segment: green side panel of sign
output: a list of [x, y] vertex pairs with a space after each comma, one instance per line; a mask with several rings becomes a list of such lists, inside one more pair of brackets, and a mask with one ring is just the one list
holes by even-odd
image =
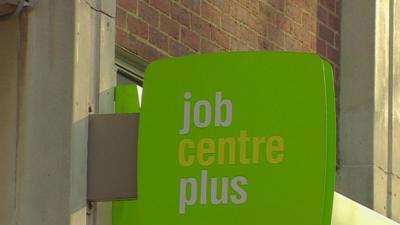
[[138, 94], [136, 85], [132, 84], [133, 85], [120, 85], [116, 87], [115, 92], [115, 111], [118, 113], [126, 113], [139, 112], [140, 108], [139, 109]]
[[113, 201], [112, 206], [112, 225], [137, 225], [138, 223], [138, 206], [136, 201], [129, 200], [131, 201]]
[[239, 53], [222, 53], [182, 57], [161, 60], [153, 63], [148, 67], [145, 76], [143, 98], [140, 121], [138, 163], [138, 224], [143, 225], [165, 224], [186, 225], [330, 225], [335, 174], [335, 104], [332, 71], [330, 65], [315, 54], [274, 52], [243, 52]]
[[336, 165], [336, 111], [334, 81], [334, 77], [331, 65], [327, 62], [323, 61], [326, 89], [327, 111], [327, 155], [327, 169], [326, 192], [326, 196], [324, 209], [324, 213], [323, 224], [331, 225], [331, 221], [333, 202], [334, 193], [335, 189]]
[[[116, 113], [130, 113], [139, 112], [140, 108], [137, 90], [137, 86], [133, 84], [134, 85], [121, 85], [116, 87], [115, 92], [115, 109]], [[132, 225], [137, 224], [138, 217], [138, 213], [137, 202], [132, 200], [128, 200], [124, 201], [123, 200], [119, 201], [112, 201], [112, 225]]]

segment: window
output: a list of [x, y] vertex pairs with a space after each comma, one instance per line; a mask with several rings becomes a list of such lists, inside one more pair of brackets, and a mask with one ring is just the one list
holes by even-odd
[[117, 79], [117, 85], [136, 84], [138, 93], [139, 101], [139, 105], [141, 105], [142, 87], [143, 86], [144, 72], [147, 66], [147, 62], [144, 61], [127, 50], [121, 47], [116, 46], [116, 57]]

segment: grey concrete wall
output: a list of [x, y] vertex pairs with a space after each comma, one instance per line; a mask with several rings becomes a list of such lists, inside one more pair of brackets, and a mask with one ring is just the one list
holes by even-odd
[[389, 119], [389, 115], [391, 112], [391, 108], [389, 105], [389, 100], [392, 82], [391, 83], [389, 71], [390, 57], [389, 55], [390, 51], [390, 0], [376, 0], [375, 43], [374, 82], [374, 118], [373, 122], [374, 128], [373, 148], [374, 178], [374, 200], [373, 209], [384, 215], [388, 215], [388, 210], [390, 207], [387, 202], [388, 198], [388, 171], [391, 144], [389, 139], [391, 132], [391, 127]]
[[[77, 68], [81, 68], [80, 72], [88, 75], [89, 94], [90, 104], [93, 113], [114, 113], [114, 88], [116, 84], [115, 59], [115, 18], [116, 4], [115, 0], [92, 0], [90, 1], [79, 1], [77, 7], [76, 15], [79, 22], [77, 26], [80, 38], [77, 48], [81, 50], [80, 55], [81, 60], [77, 61]], [[87, 223], [91, 225], [111, 225], [112, 221], [112, 207], [111, 202], [101, 202], [97, 203], [93, 203], [93, 209], [90, 211]], [[91, 44], [91, 50], [83, 51], [89, 43]]]
[[374, 90], [375, 78], [374, 74], [375, 68], [375, 0], [352, 0], [350, 1], [342, 1], [341, 48], [340, 103], [339, 140], [339, 159], [340, 165], [337, 175], [337, 181], [336, 190], [340, 193], [345, 195], [360, 203], [372, 208], [373, 204], [374, 176], [373, 177], [374, 165], [374, 132], [375, 94]]
[[87, 208], [86, 195], [86, 171], [88, 123], [89, 112], [110, 112], [113, 108], [113, 88], [116, 78], [114, 68], [114, 33], [115, 1], [107, 0], [83, 0], [65, 1], [41, 0], [35, 2], [34, 7], [24, 12], [17, 27], [17, 19], [5, 22], [0, 21], [0, 106], [0, 178], [0, 225], [67, 225], [106, 224], [111, 222], [110, 204], [105, 207], [99, 206], [101, 213]]
[[0, 224], [11, 224], [15, 223], [15, 217], [16, 197], [15, 193], [16, 187], [16, 167], [17, 145], [17, 99], [18, 93], [17, 91], [18, 75], [18, 22], [17, 18], [12, 20], [4, 21], [0, 21], [0, 43], [7, 43], [7, 45], [0, 44], [0, 200]]
[[[73, 192], [85, 190], [85, 178], [77, 179], [71, 168], [80, 169], [84, 172], [84, 158], [79, 160], [80, 154], [75, 151], [85, 152], [84, 143], [73, 143], [72, 136], [77, 133], [84, 134], [86, 120], [74, 117], [74, 112], [85, 106], [85, 99], [88, 97], [74, 98], [74, 83], [77, 78], [84, 75], [75, 73], [75, 1], [62, 1], [42, 0], [36, 2], [35, 7], [27, 13], [26, 24], [27, 24], [25, 70], [21, 75], [20, 91], [18, 156], [17, 193], [17, 224], [25, 225], [84, 224], [85, 217], [76, 219], [76, 213], [83, 209], [84, 216], [86, 205], [83, 192], [79, 197]], [[82, 223], [70, 223], [73, 219], [82, 221]]]
[[392, 124], [393, 122], [392, 131], [392, 162], [391, 166], [392, 170], [391, 179], [391, 203], [392, 205], [391, 210], [392, 210], [391, 214], [393, 219], [400, 222], [400, 0], [395, 0], [393, 4], [392, 10], [393, 16], [393, 30], [392, 47], [393, 51], [392, 53], [393, 57], [392, 70], [393, 81], [392, 104], [393, 111], [392, 116]]
[[356, 0], [354, 1], [343, 1], [342, 30], [341, 74], [340, 133], [339, 154], [340, 162], [337, 184], [337, 191], [373, 209], [382, 214], [400, 221], [400, 137], [400, 50], [400, 0], [370, 0], [366, 1]]

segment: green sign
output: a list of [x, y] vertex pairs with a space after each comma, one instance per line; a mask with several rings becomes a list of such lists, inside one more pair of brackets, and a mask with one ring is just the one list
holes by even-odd
[[[135, 113], [140, 111], [139, 100], [138, 95], [137, 88], [135, 84], [129, 85], [120, 85], [116, 87], [115, 92], [115, 113]], [[112, 202], [112, 225], [137, 225], [137, 202], [133, 200], [120, 200]]]
[[335, 104], [332, 71], [330, 65], [315, 54], [250, 52], [246, 53], [225, 53], [185, 57], [161, 60], [151, 64], [146, 71], [140, 124], [138, 166], [138, 224], [143, 225], [167, 224], [184, 225], [330, 225], [335, 173]]

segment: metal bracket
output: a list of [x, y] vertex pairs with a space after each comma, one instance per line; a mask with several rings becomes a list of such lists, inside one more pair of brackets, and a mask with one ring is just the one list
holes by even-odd
[[139, 120], [139, 113], [131, 113], [129, 114], [119, 114], [89, 115], [88, 155], [87, 188], [87, 199], [90, 201], [104, 201], [130, 199], [137, 199], [137, 148]]

